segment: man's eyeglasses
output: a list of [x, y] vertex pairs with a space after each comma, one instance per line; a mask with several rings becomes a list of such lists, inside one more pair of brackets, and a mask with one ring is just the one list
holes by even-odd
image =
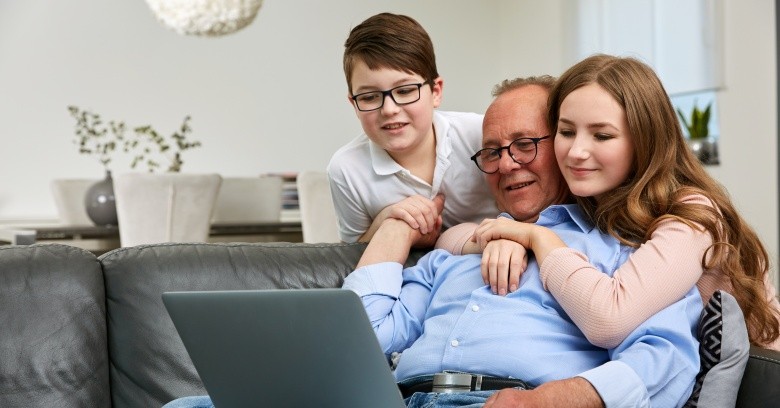
[[510, 143], [509, 145], [497, 148], [485, 148], [480, 150], [470, 158], [472, 159], [480, 170], [488, 174], [492, 174], [498, 171], [502, 151], [507, 150], [511, 159], [515, 162], [522, 165], [531, 163], [537, 156], [539, 142], [550, 137], [550, 135], [536, 138], [519, 138]]
[[420, 83], [403, 85], [384, 91], [373, 91], [352, 95], [351, 99], [355, 102], [356, 106], [359, 111], [371, 111], [379, 109], [383, 106], [386, 97], [390, 96], [393, 101], [396, 105], [405, 105], [413, 103], [419, 100], [421, 95], [420, 88], [424, 85], [428, 83], [428, 81]]

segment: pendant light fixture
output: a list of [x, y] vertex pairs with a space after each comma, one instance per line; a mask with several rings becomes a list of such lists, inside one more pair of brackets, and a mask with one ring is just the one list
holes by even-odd
[[158, 20], [165, 26], [182, 35], [211, 36], [221, 36], [235, 32], [249, 25], [255, 18], [262, 4], [262, 0], [145, 0]]

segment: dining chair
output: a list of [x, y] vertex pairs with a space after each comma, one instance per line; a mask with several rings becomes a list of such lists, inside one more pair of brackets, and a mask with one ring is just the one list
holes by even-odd
[[341, 242], [338, 232], [338, 224], [336, 214], [331, 195], [327, 173], [319, 171], [302, 171], [297, 176], [296, 182], [298, 190], [298, 196], [301, 218], [303, 241], [307, 243], [336, 243]]
[[222, 179], [219, 174], [197, 174], [175, 173], [158, 174], [148, 173], [125, 173], [117, 176], [115, 180], [116, 202], [121, 246], [125, 247], [162, 242], [206, 242], [209, 235], [212, 214]]
[[86, 193], [89, 188], [100, 180], [98, 179], [78, 179], [61, 178], [59, 179], [53, 179], [50, 183], [50, 188], [57, 211], [60, 223], [66, 225], [79, 226], [84, 225], [88, 226], [93, 224], [86, 211], [85, 204]]
[[258, 177], [223, 177], [212, 216], [212, 223], [226, 224], [237, 223], [258, 223], [279, 221], [282, 207], [282, 177], [274, 175], [263, 175]]

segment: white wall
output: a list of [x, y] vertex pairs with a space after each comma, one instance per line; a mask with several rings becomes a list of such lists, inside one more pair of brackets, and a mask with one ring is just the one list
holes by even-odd
[[727, 188], [739, 209], [764, 242], [773, 261], [773, 270], [777, 272], [778, 254], [778, 171], [777, 122], [778, 118], [775, 16], [775, 2], [764, 0], [747, 0], [738, 2], [724, 1], [724, 89], [718, 93], [720, 124], [719, 152], [721, 165], [707, 168]]
[[[65, 108], [72, 103], [133, 124], [151, 124], [168, 134], [190, 113], [194, 135], [205, 147], [185, 154], [185, 172], [217, 172], [227, 175], [252, 175], [265, 172], [323, 169], [333, 151], [359, 133], [360, 127], [347, 101], [341, 62], [344, 41], [351, 27], [376, 12], [388, 11], [412, 15], [427, 28], [436, 46], [439, 68], [446, 82], [443, 109], [483, 111], [489, 103], [491, 86], [505, 77], [547, 73], [559, 75], [567, 65], [572, 34], [568, 30], [573, 0], [536, 1], [532, 0], [395, 0], [388, 2], [353, 0], [266, 0], [255, 22], [240, 32], [221, 38], [182, 37], [156, 23], [143, 0], [112, 2], [97, 0], [0, 0], [0, 175], [0, 220], [55, 217], [55, 210], [47, 184], [55, 177], [101, 177], [103, 172], [96, 160], [78, 155], [71, 141], [74, 125]], [[777, 122], [774, 2], [763, 0], [724, 1], [724, 90], [719, 93], [721, 166], [709, 169], [730, 191], [740, 210], [764, 241], [775, 261], [778, 253]]]
[[[6, 175], [0, 183], [0, 219], [48, 218], [56, 214], [47, 183], [54, 177], [102, 177], [103, 171], [95, 158], [79, 155], [72, 141], [74, 122], [65, 107], [73, 104], [134, 125], [151, 124], [165, 133], [173, 132], [186, 114], [192, 115], [193, 138], [202, 141], [204, 147], [184, 154], [184, 172], [218, 172], [224, 175], [253, 175], [265, 172], [323, 169], [334, 150], [359, 134], [361, 129], [346, 98], [346, 87], [341, 62], [343, 43], [352, 27], [376, 12], [389, 11], [412, 15], [427, 28], [436, 46], [440, 72], [445, 80], [444, 109], [484, 111], [490, 100], [490, 87], [501, 78], [498, 43], [492, 40], [500, 37], [497, 1], [453, 3], [447, 0], [372, 2], [356, 0], [266, 0], [255, 22], [242, 31], [222, 38], [182, 37], [156, 23], [143, 0], [112, 2], [97, 0], [0, 0], [0, 174]], [[119, 162], [114, 173], [129, 170]]]

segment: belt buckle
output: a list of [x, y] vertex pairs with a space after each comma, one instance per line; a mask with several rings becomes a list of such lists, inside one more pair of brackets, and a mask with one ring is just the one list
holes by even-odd
[[434, 374], [433, 379], [432, 392], [437, 393], [455, 393], [475, 391], [481, 390], [482, 380], [482, 375], [474, 375], [469, 373], [457, 372], [443, 372]]

